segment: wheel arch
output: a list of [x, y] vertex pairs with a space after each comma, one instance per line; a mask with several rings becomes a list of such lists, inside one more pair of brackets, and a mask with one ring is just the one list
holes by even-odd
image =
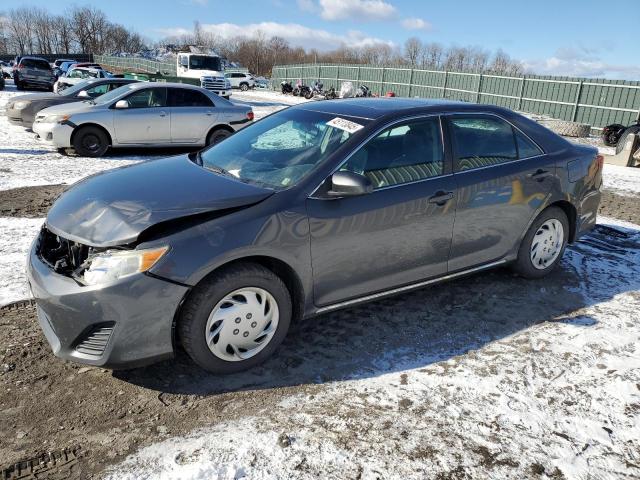
[[224, 130], [229, 132], [233, 134], [235, 131], [232, 127], [226, 124], [217, 124], [210, 128], [205, 138], [205, 141], [208, 140], [209, 136], [215, 132], [217, 130]]
[[70, 138], [70, 142], [72, 146], [75, 138], [78, 133], [85, 127], [94, 127], [99, 129], [103, 131], [107, 137], [109, 144], [109, 146], [113, 146], [113, 141], [112, 137], [107, 128], [100, 124], [92, 122], [83, 123], [75, 127]]
[[[232, 259], [215, 267], [199, 280], [195, 287], [223, 270], [232, 268], [236, 265], [246, 263], [251, 263], [259, 265], [269, 270], [279, 277], [285, 284], [291, 296], [292, 304], [292, 324], [296, 323], [303, 318], [305, 309], [305, 292], [302, 280], [299, 275], [291, 265], [281, 259], [272, 256], [264, 255], [250, 255]], [[179, 312], [184, 304], [184, 300], [176, 313], [175, 319], [179, 318]], [[190, 295], [186, 294], [185, 300]]]
[[569, 202], [565, 200], [559, 200], [552, 203], [543, 210], [539, 215], [544, 211], [551, 207], [557, 207], [563, 210], [566, 215], [569, 222], [569, 231], [568, 242], [572, 243], [576, 240], [577, 223], [577, 210], [575, 206]]

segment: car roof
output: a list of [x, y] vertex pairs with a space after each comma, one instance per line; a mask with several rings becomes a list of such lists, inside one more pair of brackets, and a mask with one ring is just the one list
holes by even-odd
[[465, 107], [473, 105], [465, 102], [447, 100], [412, 98], [386, 97], [381, 97], [377, 98], [352, 98], [320, 101], [318, 102], [310, 102], [297, 105], [290, 108], [296, 108], [333, 114], [357, 117], [373, 120], [395, 113], [402, 110], [423, 109], [434, 111], [441, 110], [447, 110], [463, 106]]
[[17, 58], [20, 58], [20, 61], [28, 59], [31, 60], [39, 60], [44, 61], [48, 63], [47, 60], [41, 57], [33, 56], [24, 56], [20, 57]]
[[201, 87], [196, 85], [176, 82], [139, 82], [139, 83], [131, 85], [131, 89], [136, 89], [143, 88], [151, 86], [152, 87], [158, 87], [158, 88], [162, 87], [183, 88], [188, 89], [205, 90]]

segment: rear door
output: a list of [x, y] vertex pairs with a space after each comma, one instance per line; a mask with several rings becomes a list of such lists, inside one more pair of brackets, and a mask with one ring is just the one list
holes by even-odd
[[441, 275], [446, 272], [455, 212], [455, 185], [444, 152], [439, 117], [431, 116], [397, 123], [381, 132], [350, 156], [340, 169], [364, 175], [374, 184], [373, 193], [354, 197], [328, 198], [318, 192], [306, 201], [310, 225], [315, 304], [321, 306], [367, 295], [412, 283], [422, 279]]
[[454, 155], [454, 174], [457, 186], [457, 207], [449, 267], [449, 271], [456, 271], [500, 259], [518, 247], [520, 240], [532, 217], [546, 200], [555, 177], [555, 164], [534, 142], [504, 119], [492, 114], [461, 114], [448, 116], [447, 123]]
[[218, 117], [218, 113], [213, 102], [208, 96], [201, 92], [193, 89], [182, 88], [168, 88], [168, 103], [171, 115], [171, 141], [174, 143], [195, 143], [204, 141], [209, 130], [216, 122]]
[[166, 104], [167, 91], [166, 87], [152, 87], [135, 91], [123, 99], [128, 102], [129, 107], [124, 109], [113, 109], [113, 126], [118, 143], [125, 144], [167, 144], [171, 143], [170, 114]]

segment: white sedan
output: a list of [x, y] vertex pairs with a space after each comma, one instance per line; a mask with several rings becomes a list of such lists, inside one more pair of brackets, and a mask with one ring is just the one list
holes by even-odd
[[88, 79], [95, 78], [109, 78], [113, 76], [111, 73], [102, 69], [82, 67], [76, 67], [68, 70], [66, 74], [60, 77], [54, 85], [54, 92], [59, 93], [64, 89]]

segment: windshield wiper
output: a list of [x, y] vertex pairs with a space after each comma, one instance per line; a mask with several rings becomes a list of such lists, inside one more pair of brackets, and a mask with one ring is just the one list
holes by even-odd
[[195, 162], [196, 164], [205, 168], [215, 173], [227, 176], [231, 176], [235, 178], [233, 174], [221, 167], [216, 165], [208, 164], [204, 167], [201, 151], [197, 151], [195, 158]]

